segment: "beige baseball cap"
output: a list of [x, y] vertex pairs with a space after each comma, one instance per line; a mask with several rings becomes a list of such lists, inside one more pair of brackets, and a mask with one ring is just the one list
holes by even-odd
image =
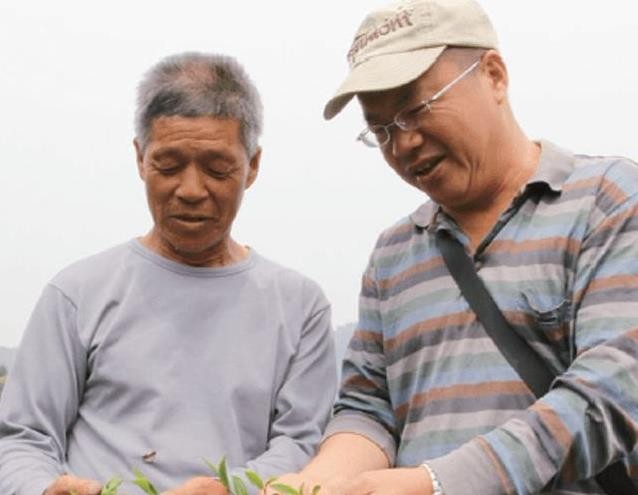
[[481, 48], [497, 48], [497, 37], [489, 19], [480, 5], [475, 0], [403, 0], [369, 13], [358, 30], [347, 55], [350, 72], [333, 97], [324, 107], [324, 119], [330, 119], [339, 113], [357, 92], [384, 90], [399, 87], [416, 79], [432, 65], [447, 46], [459, 46]]

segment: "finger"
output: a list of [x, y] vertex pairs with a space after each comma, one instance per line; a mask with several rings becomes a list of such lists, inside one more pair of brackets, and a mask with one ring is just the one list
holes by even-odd
[[100, 495], [102, 489], [102, 485], [98, 482], [94, 480], [81, 480], [80, 486], [83, 492], [79, 492], [80, 494], [91, 495]]
[[102, 488], [100, 483], [95, 480], [77, 478], [69, 475], [63, 475], [55, 481], [45, 493], [48, 495], [68, 495], [72, 493], [79, 495], [100, 495], [101, 490]]
[[99, 483], [93, 480], [78, 480], [73, 483], [61, 494], [65, 494], [64, 495], [73, 493], [76, 495], [100, 495], [102, 487]]
[[225, 488], [217, 479], [210, 477], [196, 477], [189, 480], [179, 487], [162, 493], [161, 495], [223, 495], [228, 493]]

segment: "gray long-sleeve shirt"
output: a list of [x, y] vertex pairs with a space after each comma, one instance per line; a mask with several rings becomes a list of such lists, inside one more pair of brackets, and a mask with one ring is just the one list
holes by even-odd
[[[225, 268], [197, 268], [179, 264], [158, 256], [135, 240], [69, 266], [47, 285], [31, 317], [0, 404], [0, 494], [5, 495], [38, 495], [63, 472], [104, 481], [117, 474], [130, 480], [132, 467], [140, 467], [161, 491], [177, 485], [191, 477], [208, 473], [203, 458], [216, 462], [226, 455], [230, 467], [248, 467], [265, 476], [298, 469], [308, 460], [320, 438], [335, 394], [335, 368], [329, 305], [318, 286], [308, 279], [252, 253], [247, 260]], [[145, 463], [142, 456], [155, 451], [154, 463]]]

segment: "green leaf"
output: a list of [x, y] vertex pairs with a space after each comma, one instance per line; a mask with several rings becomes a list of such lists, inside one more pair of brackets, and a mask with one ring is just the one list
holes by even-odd
[[280, 483], [274, 483], [271, 485], [271, 489], [272, 488], [283, 494], [288, 495], [299, 495], [299, 491], [294, 488], [288, 485]]
[[276, 482], [277, 478], [276, 476], [270, 476], [269, 479], [268, 477], [264, 483], [264, 486], [263, 491], [268, 491], [268, 490], [272, 484], [272, 483]]
[[232, 476], [233, 484], [233, 489], [234, 487], [233, 494], [236, 495], [248, 495], [248, 491], [246, 486], [244, 482], [240, 477], [236, 476]]
[[230, 482], [228, 474], [226, 459], [227, 458], [223, 457], [219, 465], [218, 470], [218, 475], [222, 484], [225, 486], [228, 491], [232, 491], [232, 487], [230, 486]]
[[144, 491], [148, 495], [159, 495], [158, 491], [155, 488], [152, 484], [139, 469], [134, 468], [134, 473], [136, 477], [133, 481], [133, 483]]
[[209, 461], [207, 459], [203, 458], [203, 462], [207, 465], [210, 470], [211, 470], [215, 477], [219, 477], [219, 471], [217, 467]]
[[247, 478], [250, 482], [252, 484], [256, 487], [261, 490], [263, 490], [264, 486], [264, 482], [259, 475], [255, 472], [250, 470], [245, 470], [245, 474]]
[[122, 484], [123, 480], [118, 477], [114, 477], [108, 481], [104, 486], [101, 491], [101, 495], [118, 495], [118, 487]]
[[319, 485], [315, 485], [312, 490], [311, 495], [316, 495], [320, 492], [321, 488], [321, 486]]

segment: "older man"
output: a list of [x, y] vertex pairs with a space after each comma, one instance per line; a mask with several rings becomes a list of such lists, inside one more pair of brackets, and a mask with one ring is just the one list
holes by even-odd
[[45, 288], [27, 328], [0, 406], [0, 494], [5, 495], [86, 495], [98, 493], [102, 484], [114, 474], [130, 479], [133, 467], [141, 468], [158, 489], [174, 495], [226, 493], [221, 484], [208, 475], [203, 459], [216, 462], [225, 456], [233, 468], [250, 468], [265, 477], [301, 468], [313, 453], [329, 416], [336, 385], [329, 305], [317, 284], [303, 276], [267, 260], [231, 237], [231, 228], [245, 192], [257, 178], [261, 152], [258, 141], [262, 126], [262, 110], [259, 95], [243, 69], [232, 58], [214, 55], [184, 54], [167, 58], [150, 69], [139, 87], [135, 145], [139, 175], [145, 184], [153, 225], [148, 234], [76, 263], [61, 272]]
[[[508, 74], [489, 19], [474, 0], [407, 0], [371, 13], [362, 24], [349, 51], [350, 74], [325, 109], [325, 118], [332, 118], [356, 95], [368, 125], [358, 137], [365, 144], [379, 148], [389, 166], [405, 181], [432, 199], [380, 235], [363, 278], [359, 324], [344, 363], [340, 398], [317, 457], [300, 474], [287, 477], [289, 483], [321, 484], [324, 493], [484, 495], [514, 493], [638, 493], [628, 474], [638, 478], [638, 166], [627, 159], [576, 155], [546, 141], [530, 141], [516, 122], [508, 102]], [[504, 336], [522, 342], [524, 353], [511, 361], [502, 354], [502, 341], [492, 338], [493, 321], [475, 313], [442, 259], [443, 247], [456, 246], [471, 268], [458, 278], [463, 286], [475, 270], [508, 325]], [[543, 372], [556, 378], [542, 391], [531, 385]], [[541, 364], [523, 381], [518, 372], [534, 360]], [[613, 464], [613, 474], [597, 481], [594, 477]], [[623, 483], [610, 491], [609, 481]]]

